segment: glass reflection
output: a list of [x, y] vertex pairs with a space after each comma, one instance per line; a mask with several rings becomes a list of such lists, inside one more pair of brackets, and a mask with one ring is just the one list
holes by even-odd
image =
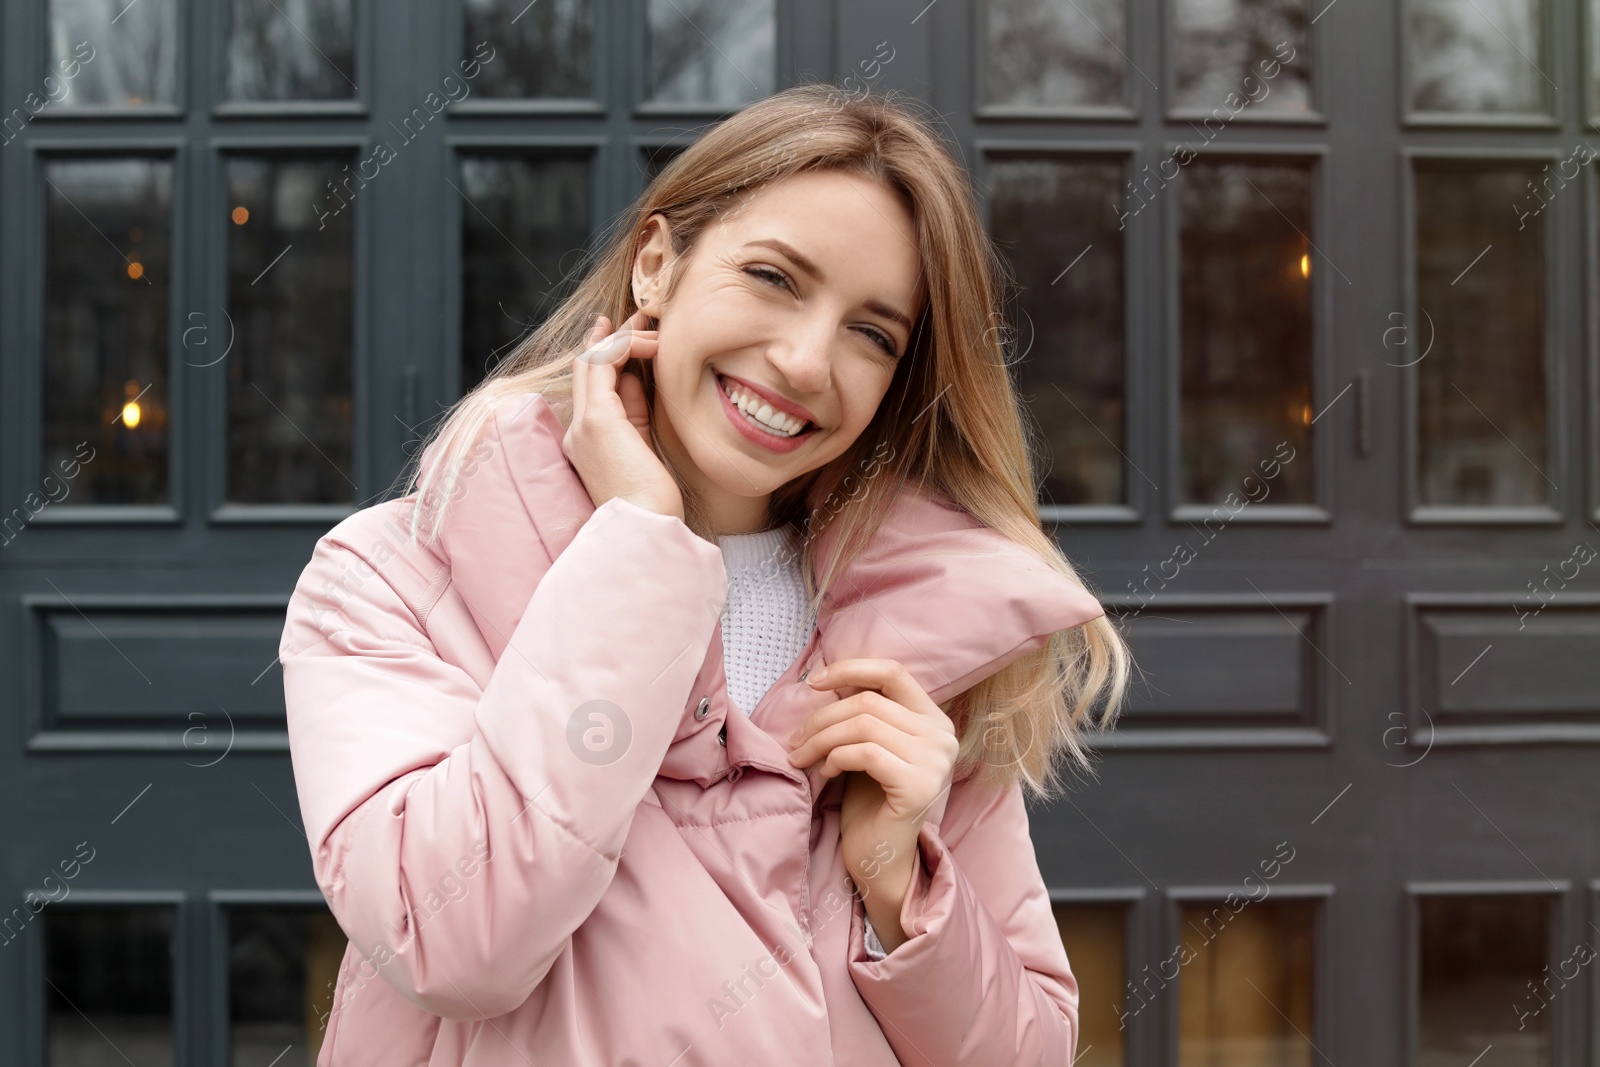
[[1544, 14], [1539, 0], [1407, 0], [1407, 50], [1411, 110], [1468, 113], [1544, 112], [1544, 85], [1548, 82], [1541, 24]]
[[352, 430], [351, 366], [353, 217], [362, 193], [343, 160], [232, 157], [227, 160], [228, 304], [235, 344], [225, 363], [228, 377], [228, 501], [248, 503], [327, 503], [352, 501], [355, 486], [350, 477]]
[[1182, 905], [1180, 929], [1188, 952], [1179, 954], [1180, 1010], [1179, 1067], [1308, 1067], [1323, 1061], [1312, 1045], [1318, 1038], [1313, 1021], [1315, 902], [1235, 895], [1222, 901], [1187, 902]]
[[647, 184], [655, 179], [676, 156], [680, 154], [687, 146], [647, 146], [640, 149], [641, 165]]
[[1432, 342], [1417, 366], [1420, 455], [1419, 496], [1424, 505], [1487, 506], [1538, 506], [1549, 501], [1544, 313], [1546, 298], [1542, 204], [1557, 190], [1531, 162], [1468, 166], [1448, 161], [1420, 160], [1415, 163], [1417, 322], [1411, 336]]
[[649, 0], [646, 57], [646, 98], [654, 103], [710, 104], [732, 109], [775, 92], [776, 0]]
[[49, 76], [42, 86], [53, 107], [103, 107], [132, 108], [177, 104], [177, 0], [140, 0], [131, 4], [123, 0], [49, 0]]
[[985, 0], [981, 98], [985, 105], [1011, 107], [1082, 107], [1125, 106], [1126, 48], [1123, 0]]
[[1310, 452], [1312, 345], [1311, 278], [1313, 270], [1327, 263], [1311, 247], [1311, 171], [1308, 163], [1196, 160], [1185, 166], [1180, 181], [1181, 451], [1184, 502], [1241, 506], [1245, 503], [1301, 504], [1312, 502], [1312, 459]]
[[353, 0], [232, 0], [232, 20], [229, 44], [226, 89], [228, 99], [235, 101], [276, 101], [350, 99], [356, 95]]
[[47, 182], [43, 466], [45, 495], [56, 504], [152, 504], [168, 497], [168, 357], [172, 164], [166, 159], [48, 160], [44, 173]]
[[334, 997], [338, 969], [347, 943], [344, 934], [326, 907], [234, 907], [228, 910], [228, 984], [231, 1067], [271, 1067], [276, 1063], [314, 1064], [324, 1039]]
[[52, 1067], [125, 1067], [130, 1061], [145, 1067], [171, 1067], [174, 1063], [173, 1012], [173, 910], [166, 906], [142, 906], [75, 908], [56, 904], [44, 912], [48, 1064]]
[[1468, 1062], [1493, 1045], [1495, 1062], [1512, 1067], [1547, 1067], [1551, 1062], [1551, 998], [1559, 996], [1558, 973], [1569, 980], [1578, 973], [1573, 958], [1561, 964], [1547, 964], [1551, 897], [1525, 893], [1521, 895], [1427, 895], [1419, 898], [1420, 952], [1416, 1064], [1420, 1067], [1437, 1067]]
[[1209, 111], [1221, 108], [1224, 114], [1311, 111], [1312, 54], [1308, 43], [1308, 10], [1306, 0], [1175, 0], [1173, 49], [1177, 78], [1174, 106]]
[[1117, 904], [1055, 904], [1054, 913], [1072, 971], [1080, 986], [1078, 1055], [1073, 1061], [1074, 1067], [1121, 1067], [1126, 1058], [1125, 1037], [1129, 1016], [1134, 1014], [1132, 1006], [1124, 1007], [1124, 987], [1126, 983], [1126, 905]]
[[467, 200], [462, 206], [462, 389], [470, 390], [513, 349], [516, 342], [539, 325], [559, 304], [576, 280], [564, 277], [585, 249], [589, 232], [589, 164], [583, 159], [535, 159], [498, 156], [462, 156], [461, 164], [462, 190]]
[[1021, 291], [1015, 328], [1017, 384], [1046, 447], [1039, 503], [1046, 505], [1115, 504], [1125, 500], [1125, 251], [1117, 210], [1126, 167], [1120, 159], [1055, 159], [991, 160], [989, 207], [991, 232], [1008, 257]]
[[[481, 60], [486, 53], [494, 58], [482, 64], [476, 86], [479, 92], [490, 98], [581, 98], [593, 95], [592, 72], [593, 3], [589, 0], [545, 0], [531, 4], [526, 0], [466, 0], [465, 62]], [[493, 51], [479, 51], [486, 45]]]

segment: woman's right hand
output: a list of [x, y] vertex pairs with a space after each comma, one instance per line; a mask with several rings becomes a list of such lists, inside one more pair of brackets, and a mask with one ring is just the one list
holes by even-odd
[[562, 442], [564, 452], [577, 470], [596, 508], [618, 496], [649, 510], [684, 519], [682, 491], [650, 445], [650, 412], [639, 376], [618, 370], [628, 358], [654, 358], [658, 349], [658, 331], [642, 329], [648, 318], [639, 310], [613, 333], [608, 318], [599, 316], [588, 338], [588, 347], [573, 363], [571, 418]]

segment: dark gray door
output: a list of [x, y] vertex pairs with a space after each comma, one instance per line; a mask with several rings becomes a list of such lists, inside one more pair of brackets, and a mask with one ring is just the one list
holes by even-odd
[[932, 7], [933, 101], [954, 121], [1023, 288], [1015, 313], [1017, 371], [1042, 436], [1044, 514], [1123, 621], [1141, 668], [1131, 709], [1101, 749], [1101, 776], [1036, 816], [1035, 837], [1083, 993], [1085, 1064], [1542, 1064], [1596, 1062], [1594, 956], [1600, 671], [1596, 667], [1594, 321], [1595, 5], [1413, 0], [1405, 5], [1273, 2], [1059, 3], [990, 1]]
[[1083, 1064], [1461, 1064], [1600, 1063], [1587, 943], [1596, 931], [1596, 598], [1588, 545], [1596, 545], [1595, 175], [1580, 145], [1599, 145], [1592, 6], [1414, 0], [1409, 6], [1257, 0], [1223, 8], [1190, 0], [952, 0], [864, 5], [666, 0], [474, 0], [437, 4], [0, 0], [0, 602], [0, 704], [14, 729], [0, 756], [8, 825], [0, 954], [0, 1063], [309, 1063], [343, 943], [312, 880], [286, 748], [276, 646], [284, 602], [317, 537], [343, 514], [384, 497], [429, 422], [561, 299], [588, 247], [663, 161], [718, 116], [800, 79], [919, 95], [947, 120], [1021, 286], [1012, 314], [1017, 375], [1039, 430], [1043, 515], [1125, 625], [1140, 666], [1132, 708], [1102, 749], [1101, 777], [1033, 817], [1039, 854], [1083, 994]]
[[710, 121], [809, 72], [829, 76], [833, 26], [825, 10], [801, 17], [787, 5], [564, 0], [388, 5], [367, 2], [4, 0], [0, 58], [0, 454], [0, 601], [0, 674], [10, 743], [0, 747], [7, 843], [0, 939], [0, 1063], [311, 1063], [344, 943], [313, 882], [287, 751], [277, 647], [285, 601], [317, 538], [342, 516], [391, 494], [407, 456], [432, 418], [556, 302], [592, 236], [641, 188], [653, 155]]

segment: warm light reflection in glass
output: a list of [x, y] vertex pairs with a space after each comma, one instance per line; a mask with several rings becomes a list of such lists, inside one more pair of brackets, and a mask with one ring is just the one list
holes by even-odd
[[1300, 272], [1303, 278], [1309, 278], [1311, 267], [1311, 261], [1308, 253], [1302, 255], [1300, 262]]
[[1185, 167], [1178, 194], [1180, 287], [1179, 306], [1182, 399], [1178, 432], [1182, 450], [1183, 502], [1220, 503], [1248, 478], [1272, 467], [1263, 458], [1275, 455], [1283, 469], [1273, 476], [1272, 505], [1307, 503], [1313, 500], [1315, 459], [1300, 409], [1312, 398], [1313, 305], [1310, 286], [1298, 273], [1312, 230], [1312, 166], [1298, 159], [1239, 159], [1214, 162], [1197, 160]]
[[1080, 984], [1078, 1054], [1073, 1062], [1078, 1067], [1122, 1067], [1127, 1061], [1125, 1043], [1129, 1019], [1139, 1008], [1125, 1009], [1124, 987], [1133, 985], [1126, 980], [1126, 947], [1127, 905], [1121, 904], [1082, 903], [1055, 903], [1053, 909], [1072, 972]]
[[[284, 156], [231, 155], [226, 164], [227, 200], [247, 213], [251, 223], [228, 232], [227, 310], [239, 329], [227, 365], [227, 500], [243, 504], [331, 503], [352, 500], [351, 457], [352, 211], [317, 217], [314, 199], [301, 193], [323, 187], [339, 176], [341, 158], [332, 155]], [[291, 244], [294, 254], [289, 265], [272, 266]]]
[[[88, 505], [142, 505], [167, 501], [169, 457], [168, 395], [172, 177], [175, 163], [170, 156], [134, 155], [47, 160], [44, 165], [50, 193], [45, 218], [45, 344], [42, 356], [44, 427], [41, 442], [41, 477], [85, 467], [73, 480], [71, 501]], [[141, 1], [114, 28], [120, 31], [134, 24], [148, 4]]]
[[136, 380], [130, 380], [125, 383], [124, 389], [127, 399], [120, 412], [119, 418], [128, 429], [136, 428], [140, 424], [142, 417], [142, 410], [138, 402], [142, 392]]
[[1315, 902], [1309, 899], [1274, 901], [1239, 898], [1239, 906], [1211, 901], [1183, 902], [1181, 928], [1199, 935], [1199, 939], [1184, 935], [1189, 958], [1180, 961], [1178, 1067], [1313, 1067], [1321, 1038], [1314, 1023], [1315, 981]]
[[236, 206], [231, 213], [231, 219], [235, 224], [242, 225], [249, 220], [249, 212], [247, 208], [243, 206]]

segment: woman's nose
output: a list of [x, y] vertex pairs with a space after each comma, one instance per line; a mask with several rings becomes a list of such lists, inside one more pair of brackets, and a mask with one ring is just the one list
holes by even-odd
[[769, 348], [768, 359], [797, 393], [810, 394], [825, 392], [831, 384], [832, 332], [821, 328], [809, 327], [786, 337]]

